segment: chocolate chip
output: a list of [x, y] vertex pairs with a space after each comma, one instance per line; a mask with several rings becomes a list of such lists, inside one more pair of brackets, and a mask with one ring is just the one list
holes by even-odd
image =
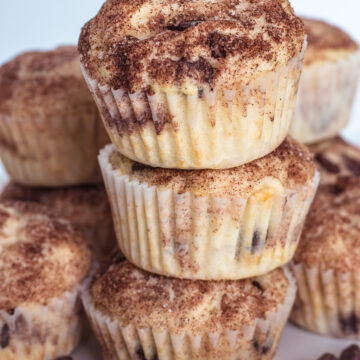
[[140, 347], [136, 352], [136, 359], [139, 360], [147, 360], [144, 353], [143, 349]]
[[192, 73], [189, 75], [202, 81], [209, 83], [213, 80], [214, 76], [214, 69], [210, 63], [204, 58], [200, 56], [198, 60], [194, 62], [189, 61], [185, 58], [181, 58], [177, 63], [176, 72], [176, 78], [181, 78], [186, 74]]
[[334, 163], [330, 160], [324, 155], [320, 153], [319, 153], [315, 155], [315, 160], [326, 170], [330, 173], [337, 174], [340, 172], [340, 169], [338, 165]]
[[10, 331], [9, 326], [5, 323], [2, 328], [0, 336], [0, 348], [5, 348], [9, 345], [10, 337]]
[[263, 287], [261, 285], [258, 281], [252, 281], [252, 285], [256, 287], [262, 292], [264, 291]]
[[263, 344], [264, 345], [259, 345], [258, 341], [256, 339], [253, 343], [253, 345], [255, 349], [258, 353], [263, 355], [267, 354], [270, 350], [270, 347]]
[[120, 252], [119, 251], [115, 253], [111, 258], [111, 264], [113, 265], [118, 264], [124, 261], [125, 261], [125, 259], [124, 255]]
[[199, 20], [192, 20], [190, 21], [184, 21], [176, 25], [168, 25], [167, 28], [168, 30], [173, 31], [183, 31], [191, 27], [197, 26], [197, 25], [203, 21]]
[[132, 165], [132, 171], [140, 171], [144, 170], [151, 169], [151, 167], [147, 165], [135, 162]]
[[198, 89], [198, 98], [201, 98], [199, 99], [203, 98], [204, 94], [204, 90], [202, 89]]
[[343, 158], [344, 160], [348, 169], [354, 176], [359, 177], [360, 177], [360, 161], [350, 157], [345, 154], [344, 153]]
[[211, 33], [209, 39], [209, 46], [211, 50], [211, 56], [215, 58], [225, 58], [227, 54], [226, 51], [225, 47], [223, 44], [223, 36], [218, 33]]
[[320, 360], [337, 360], [336, 356], [332, 355], [334, 354], [327, 353], [323, 355], [319, 358], [317, 359]]
[[17, 316], [15, 320], [15, 326], [16, 332], [18, 332], [20, 333], [25, 330], [27, 324], [25, 319], [23, 315], [21, 314]]
[[251, 247], [252, 245], [252, 251], [254, 252], [256, 251], [261, 239], [260, 238], [260, 233], [259, 235], [258, 231], [255, 231], [253, 235], [252, 242]]
[[357, 334], [358, 332], [358, 323], [357, 318], [355, 314], [353, 314], [348, 318], [339, 317], [339, 321], [342, 331], [346, 334]]
[[356, 345], [352, 345], [344, 350], [341, 355], [340, 358], [340, 360], [360, 360], [360, 348]]

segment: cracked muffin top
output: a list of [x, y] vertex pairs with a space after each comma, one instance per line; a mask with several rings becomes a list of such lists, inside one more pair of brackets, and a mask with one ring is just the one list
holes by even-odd
[[322, 271], [330, 270], [334, 270], [342, 273], [350, 271], [358, 271], [360, 264], [360, 178], [346, 177], [339, 177], [335, 183], [320, 186], [306, 221], [299, 245], [294, 260], [295, 264], [302, 263], [308, 268], [318, 268]]
[[345, 176], [351, 176], [360, 178], [360, 149], [357, 147], [345, 141], [345, 140], [338, 136], [338, 137], [328, 140], [320, 142], [309, 147], [314, 154], [314, 157], [321, 174], [321, 183], [324, 184], [335, 183], [338, 177]]
[[272, 71], [278, 67], [289, 63], [291, 59], [300, 53], [305, 39], [304, 25], [294, 12], [287, 0], [129, 0], [107, 0], [97, 15], [83, 27], [79, 42], [79, 50], [82, 56], [82, 63], [91, 78], [116, 89], [123, 88], [132, 93], [149, 88], [149, 85], [165, 87], [180, 86], [184, 92], [194, 86], [214, 88], [220, 84], [226, 88], [233, 88], [235, 79], [241, 79], [244, 83], [263, 71]]
[[214, 333], [222, 329], [239, 330], [239, 324], [247, 325], [253, 325], [256, 318], [265, 319], [270, 312], [276, 312], [279, 306], [284, 303], [292, 287], [292, 280], [285, 269], [277, 269], [264, 276], [238, 281], [193, 281], [164, 277], [146, 272], [129, 263], [119, 253], [115, 253], [108, 261], [103, 263], [95, 274], [89, 289], [92, 302], [97, 310], [119, 321], [125, 327], [131, 322], [142, 328], [150, 327], [161, 328], [166, 327], [177, 333], [188, 332], [198, 334], [203, 332]]
[[315, 63], [321, 63], [324, 61], [335, 61], [339, 59], [348, 57], [359, 49], [358, 45], [349, 35], [339, 28], [322, 21], [313, 19], [303, 18], [303, 22], [304, 22], [307, 35], [308, 44], [306, 52], [304, 65], [308, 66]]
[[293, 139], [288, 137], [275, 151], [262, 158], [238, 167], [221, 170], [182, 170], [158, 168], [154, 168], [134, 162], [126, 158], [116, 151], [114, 147], [110, 146], [103, 151], [101, 155], [119, 175], [128, 176], [130, 180], [135, 181], [164, 190], [172, 189], [177, 195], [190, 191], [199, 196], [234, 196], [247, 197], [258, 192], [259, 196], [271, 196], [275, 193], [281, 193], [288, 189], [297, 190], [303, 186], [307, 186], [313, 180], [316, 170], [312, 155], [307, 148]]
[[76, 286], [80, 284], [89, 271], [91, 260], [91, 253], [86, 241], [81, 234], [73, 229], [67, 221], [59, 219], [51, 214], [46, 208], [38, 204], [29, 202], [3, 201], [0, 205], [0, 310], [4, 310], [10, 313], [18, 306], [26, 307], [34, 303], [46, 305], [50, 299], [61, 297], [65, 292], [74, 290]]

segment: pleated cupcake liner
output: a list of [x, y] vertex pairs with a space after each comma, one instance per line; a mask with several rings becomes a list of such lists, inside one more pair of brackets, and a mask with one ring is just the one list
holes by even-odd
[[239, 83], [232, 89], [217, 88], [212, 91], [200, 88], [193, 94], [186, 94], [179, 88], [173, 91], [159, 88], [154, 90], [151, 95], [143, 91], [131, 94], [123, 89], [116, 89], [101, 85], [89, 76], [83, 67], [84, 76], [97, 103], [112, 142], [123, 155], [135, 161], [156, 167], [171, 168], [194, 169], [212, 168], [219, 169], [235, 167], [267, 155], [280, 145], [288, 133], [293, 114], [306, 43], [302, 52], [291, 60], [288, 65], [280, 68], [276, 71], [266, 73], [246, 84]]
[[12, 179], [18, 183], [30, 186], [66, 186], [101, 182], [101, 175], [97, 161], [97, 151], [109, 142], [107, 135], [100, 120], [94, 119], [81, 120], [70, 118], [51, 118], [47, 120], [17, 119], [10, 116], [0, 115], [0, 156], [7, 171]]
[[360, 76], [360, 52], [357, 52], [347, 58], [338, 61], [305, 67], [301, 77], [294, 119], [291, 126], [290, 134], [299, 141], [305, 143], [312, 143], [336, 136], [347, 124], [350, 118], [353, 103]]
[[36, 304], [32, 304], [16, 307], [10, 314], [4, 310], [0, 310], [0, 359], [3, 360], [25, 359], [30, 360], [52, 360], [60, 356], [68, 355], [74, 350], [78, 343], [81, 336], [83, 318], [80, 297], [80, 285], [71, 292], [65, 292], [61, 298], [55, 298], [50, 300], [47, 306]]
[[172, 331], [171, 325], [160, 328], [152, 327], [143, 328], [139, 327], [133, 321], [123, 327], [119, 320], [112, 318], [96, 309], [89, 293], [90, 277], [85, 284], [82, 295], [83, 304], [93, 330], [101, 346], [104, 360], [133, 360], [140, 359], [151, 360], [155, 359], [162, 360], [217, 360], [221, 359], [234, 360], [269, 360], [274, 358], [283, 329], [286, 323], [294, 301], [296, 292], [296, 286], [294, 278], [288, 268], [283, 268], [289, 283], [284, 303], [278, 305], [276, 311], [267, 313], [265, 318], [257, 318], [249, 325], [240, 324], [237, 330], [225, 328], [218, 332], [214, 333], [205, 332], [201, 333], [183, 332], [179, 333]]
[[289, 262], [294, 255], [305, 218], [314, 196], [320, 178], [317, 171], [312, 181], [297, 189], [287, 189], [268, 196], [260, 191], [247, 198], [235, 197], [198, 196], [190, 191], [178, 195], [172, 190], [163, 189], [133, 180], [126, 175], [122, 176], [114, 169], [109, 161], [109, 156], [117, 149], [112, 145], [108, 145], [100, 153], [99, 160], [111, 206], [118, 244], [125, 257], [132, 263], [146, 271], [179, 278], [211, 280], [222, 279], [236, 280], [261, 275]]
[[305, 265], [301, 264], [292, 264], [292, 268], [298, 287], [298, 291], [294, 307], [291, 316], [292, 322], [310, 331], [324, 335], [347, 339], [360, 340], [360, 272], [338, 272], [334, 270], [322, 271], [316, 267], [308, 269]]

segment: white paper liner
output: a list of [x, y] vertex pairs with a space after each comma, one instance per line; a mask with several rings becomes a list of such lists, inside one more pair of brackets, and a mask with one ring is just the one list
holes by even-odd
[[0, 156], [7, 171], [12, 179], [18, 183], [30, 186], [67, 186], [101, 182], [101, 174], [98, 167], [97, 158], [97, 153], [109, 140], [100, 120], [96, 118], [83, 120], [71, 118], [50, 118], [45, 121], [40, 118], [37, 122], [31, 117], [27, 119], [18, 119], [0, 114]]
[[338, 61], [318, 64], [303, 68], [303, 72], [301, 77], [294, 119], [291, 126], [290, 134], [299, 141], [308, 144], [336, 136], [347, 124], [350, 118], [353, 103], [360, 76], [360, 51], [356, 53]]
[[360, 340], [360, 273], [351, 272], [347, 273], [341, 273], [331, 270], [322, 272], [317, 268], [308, 268], [302, 264], [293, 264], [292, 267], [298, 286], [298, 292], [291, 318], [294, 323], [308, 330], [324, 335], [347, 339]]
[[83, 319], [80, 298], [80, 285], [71, 292], [67, 292], [60, 298], [50, 300], [47, 306], [32, 304], [28, 308], [24, 307], [16, 307], [12, 315], [4, 311], [0, 310], [0, 360], [52, 360], [60, 356], [69, 355], [77, 345], [81, 336], [82, 324]]
[[112, 209], [116, 235], [120, 249], [128, 260], [137, 266], [150, 272], [180, 278], [212, 280], [221, 279], [230, 279], [234, 280], [261, 275], [287, 263], [291, 260], [296, 249], [304, 221], [314, 196], [319, 180], [319, 175], [316, 171], [313, 181], [297, 190], [288, 189], [265, 200], [260, 199], [255, 195], [248, 198], [233, 197], [221, 198], [209, 195], [200, 197], [188, 191], [180, 195], [171, 190], [163, 190], [120, 175], [109, 162], [109, 156], [116, 148], [112, 145], [108, 145], [100, 152], [99, 160]]
[[[115, 90], [107, 86], [102, 86], [95, 80], [90, 78], [83, 67], [84, 76], [99, 108], [112, 142], [123, 155], [136, 161], [156, 167], [191, 169], [216, 168], [229, 168], [241, 165], [266, 155], [279, 146], [288, 133], [294, 110], [299, 81], [306, 44], [304, 44], [303, 50], [285, 66], [273, 72], [269, 72], [246, 85], [240, 82], [232, 89], [215, 89], [211, 91], [199, 88], [196, 94], [190, 95], [183, 93], [180, 88], [170, 92], [165, 89], [156, 90], [152, 96], [143, 91], [131, 95], [122, 89]], [[171, 119], [157, 135], [155, 125], [160, 123], [163, 118]], [[134, 124], [134, 129], [130, 132], [123, 129], [130, 123]], [[150, 119], [144, 123], [144, 119]]]
[[296, 290], [296, 283], [290, 271], [285, 267], [283, 269], [289, 281], [289, 285], [284, 303], [279, 304], [276, 311], [268, 313], [266, 319], [256, 318], [253, 324], [247, 325], [239, 324], [239, 330], [224, 329], [217, 333], [202, 333], [198, 334], [188, 333], [173, 333], [170, 328], [157, 328], [153, 327], [145, 328], [138, 328], [134, 322], [123, 328], [117, 319], [112, 319], [95, 308], [88, 288], [91, 281], [91, 277], [85, 282], [82, 297], [83, 304], [93, 330], [101, 346], [104, 360], [125, 360], [140, 359], [151, 360], [155, 359], [162, 360], [217, 360], [221, 359], [232, 360], [244, 359], [249, 360], [268, 360], [273, 359], [284, 327], [286, 323], [295, 298]]

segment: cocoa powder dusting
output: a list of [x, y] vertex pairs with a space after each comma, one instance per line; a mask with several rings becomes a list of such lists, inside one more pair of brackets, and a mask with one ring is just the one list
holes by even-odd
[[[288, 137], [276, 150], [265, 157], [239, 167], [229, 169], [217, 170], [184, 170], [157, 168], [141, 165], [131, 162], [130, 170], [127, 174], [141, 182], [146, 183], [150, 186], [164, 187], [173, 189], [176, 193], [181, 194], [187, 191], [191, 190], [200, 196], [209, 194], [223, 196], [246, 196], [253, 191], [254, 187], [262, 182], [264, 178], [271, 177], [279, 180], [284, 187], [294, 189], [308, 184], [313, 179], [315, 172], [315, 165], [311, 154], [306, 147], [300, 144], [293, 139]], [[119, 168], [126, 162], [131, 161], [126, 159], [115, 150], [110, 156], [109, 160], [114, 169]]]
[[[135, 322], [137, 326], [171, 326], [179, 332], [187, 328], [195, 332], [199, 328], [203, 331], [217, 331], [218, 327], [231, 329], [237, 327], [239, 323], [251, 323], [257, 317], [263, 318], [268, 311], [273, 311], [284, 299], [288, 285], [288, 281], [283, 270], [279, 269], [263, 277], [239, 281], [194, 281], [169, 278], [142, 271], [126, 261], [115, 264], [103, 263], [95, 275], [90, 290], [95, 306], [106, 313], [111, 312], [111, 316], [117, 318], [125, 327], [130, 321]], [[206, 312], [201, 309], [207, 303]], [[196, 317], [189, 315], [197, 313]]]
[[1, 236], [3, 243], [0, 253], [0, 309], [10, 312], [25, 302], [32, 302], [45, 305], [52, 298], [62, 296], [64, 292], [73, 290], [83, 279], [89, 270], [91, 259], [91, 254], [86, 242], [79, 232], [75, 231], [68, 222], [61, 220], [46, 208], [36, 203], [9, 201], [1, 201], [0, 206], [1, 221], [0, 226]]
[[[189, 83], [215, 88], [220, 82], [222, 86], [229, 87], [241, 73], [243, 78], [250, 77], [254, 69], [265, 64], [266, 68], [272, 70], [280, 63], [285, 64], [300, 51], [305, 37], [303, 22], [296, 17], [289, 3], [285, 0], [236, 1], [232, 0], [215, 0], [209, 7], [206, 1], [192, 1], [170, 0], [160, 6], [148, 0], [141, 1], [125, 0], [108, 0], [94, 19], [91, 20], [83, 27], [79, 42], [79, 50], [82, 56], [82, 62], [90, 76], [97, 79], [101, 84], [107, 84], [116, 89], [124, 88], [133, 93], [144, 89], [153, 82], [163, 85], [183, 86]], [[265, 26], [261, 20], [265, 18]]]

